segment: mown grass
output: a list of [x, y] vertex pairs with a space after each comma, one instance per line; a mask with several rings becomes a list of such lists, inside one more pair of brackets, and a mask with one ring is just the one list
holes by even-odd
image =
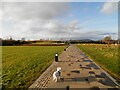
[[3, 46], [2, 49], [2, 65], [3, 71], [2, 69], [3, 88], [28, 88], [42, 73], [49, 65], [53, 62], [55, 53], [58, 52], [60, 54], [65, 46]]
[[112, 75], [118, 78], [120, 78], [120, 72], [119, 68], [120, 70], [119, 66], [118, 55], [118, 45], [99, 45], [95, 44], [93, 45], [78, 45], [78, 46], [80, 49], [81, 50], [87, 54], [90, 55], [91, 58], [100, 65]]

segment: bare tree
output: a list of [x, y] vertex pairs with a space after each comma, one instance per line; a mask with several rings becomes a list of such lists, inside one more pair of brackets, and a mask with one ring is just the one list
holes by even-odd
[[107, 36], [103, 38], [102, 42], [109, 44], [112, 43], [112, 39], [111, 36]]
[[25, 41], [25, 40], [24, 36], [22, 39], [21, 37], [21, 41]]

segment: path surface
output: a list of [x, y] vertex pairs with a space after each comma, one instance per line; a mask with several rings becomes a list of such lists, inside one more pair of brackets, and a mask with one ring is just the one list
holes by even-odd
[[[47, 71], [43, 73], [45, 74], [46, 73], [48, 76], [50, 78], [45, 78], [47, 79], [43, 86], [41, 87], [40, 84], [44, 82], [40, 82], [41, 78], [41, 76], [33, 85], [32, 84], [30, 88], [35, 88], [35, 85], [37, 86], [36, 88], [59, 88], [66, 89], [66, 86], [69, 86], [69, 88], [86, 88], [90, 90], [91, 90], [90, 88], [98, 87], [99, 88], [106, 88], [105, 90], [108, 88], [114, 88], [118, 87], [116, 83], [112, 80], [110, 79], [109, 75], [108, 75], [88, 57], [81, 51], [75, 46], [71, 45], [71, 46], [59, 56], [59, 62], [54, 62], [47, 70]], [[62, 68], [61, 77], [62, 77], [65, 79], [58, 82], [54, 82], [52, 78], [52, 74], [56, 69], [57, 67], [61, 67]], [[48, 75], [49, 74], [47, 73], [51, 73], [51, 74]], [[97, 90], [96, 88], [95, 90]], [[52, 67], [53, 66], [55, 67]]]

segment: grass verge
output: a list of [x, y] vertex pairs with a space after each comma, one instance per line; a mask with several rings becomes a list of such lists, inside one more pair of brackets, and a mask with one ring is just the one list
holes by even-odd
[[2, 65], [3, 71], [2, 69], [3, 88], [28, 88], [45, 70], [49, 65], [53, 62], [55, 53], [58, 52], [60, 54], [63, 50], [65, 46], [2, 46]]

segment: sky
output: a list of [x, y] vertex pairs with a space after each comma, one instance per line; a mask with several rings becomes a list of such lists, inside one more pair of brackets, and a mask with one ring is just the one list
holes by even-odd
[[20, 39], [24, 37], [27, 40], [36, 40], [43, 39], [62, 40], [70, 40], [68, 39], [77, 40], [86, 39], [99, 40], [103, 39], [103, 37], [110, 35], [113, 39], [117, 39], [118, 37], [118, 3], [116, 2], [2, 2], [0, 6], [0, 16], [2, 13], [2, 18], [0, 18], [0, 27], [2, 27], [0, 30], [1, 34], [0, 35], [1, 38], [6, 39], [10, 37], [10, 36], [14, 39]]

